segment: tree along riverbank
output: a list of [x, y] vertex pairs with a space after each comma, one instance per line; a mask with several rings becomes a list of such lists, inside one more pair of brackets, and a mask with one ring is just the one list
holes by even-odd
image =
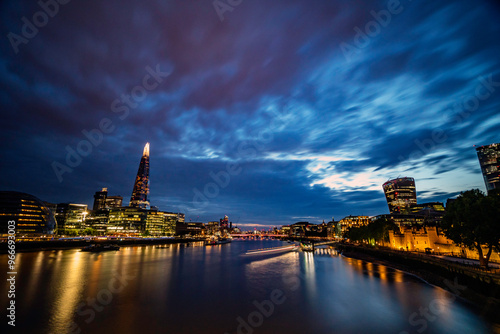
[[371, 248], [360, 246], [344, 244], [339, 244], [335, 247], [341, 252], [343, 256], [354, 258], [383, 265], [407, 272], [419, 277], [430, 284], [438, 286], [447, 290], [460, 298], [473, 304], [480, 314], [489, 320], [499, 325], [498, 329], [500, 332], [500, 270], [497, 269], [485, 270], [478, 267], [461, 264], [457, 262], [453, 262], [423, 254], [419, 254], [376, 248]]

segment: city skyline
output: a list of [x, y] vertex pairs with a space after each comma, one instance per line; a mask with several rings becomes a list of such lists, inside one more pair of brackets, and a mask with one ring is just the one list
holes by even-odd
[[2, 112], [0, 190], [25, 192], [50, 203], [85, 203], [92, 207], [93, 194], [104, 187], [128, 201], [137, 171], [137, 159], [145, 142], [151, 143], [150, 204], [171, 212], [185, 212], [187, 221], [207, 221], [227, 214], [242, 224], [259, 223], [275, 226], [306, 220], [313, 222], [352, 215], [375, 215], [389, 212], [381, 184], [391, 179], [408, 176], [415, 179], [417, 196], [420, 202], [443, 201], [473, 187], [486, 191], [475, 147], [499, 142], [500, 78], [498, 5], [491, 1], [472, 3], [426, 3], [401, 1], [397, 8], [388, 8], [388, 2], [337, 4], [325, 1], [312, 5], [306, 1], [246, 2], [222, 14], [214, 9], [212, 2], [162, 4], [133, 2], [104, 4], [71, 2], [59, 8], [59, 12], [28, 41], [14, 47], [8, 33], [22, 34], [24, 20], [42, 9], [36, 3], [4, 1], [1, 12], [0, 83], [4, 92], [0, 97]]

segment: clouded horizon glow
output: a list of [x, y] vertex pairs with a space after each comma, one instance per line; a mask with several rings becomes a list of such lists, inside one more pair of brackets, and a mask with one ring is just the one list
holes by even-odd
[[[258, 226], [290, 224], [303, 219], [316, 223], [351, 215], [373, 215], [389, 213], [381, 185], [389, 179], [404, 176], [415, 177], [418, 202], [443, 201], [467, 189], [485, 189], [474, 146], [500, 142], [500, 37], [499, 5], [493, 1], [462, 2], [448, 1], [401, 1], [392, 15], [384, 17], [395, 1], [308, 1], [304, 0], [246, 1], [219, 17], [211, 1], [93, 1], [65, 3], [34, 36], [13, 48], [8, 33], [23, 34], [23, 16], [30, 21], [40, 8], [35, 1], [6, 1], [0, 4], [2, 42], [0, 46], [1, 165], [0, 189], [26, 192], [49, 202], [92, 203], [95, 191], [107, 186], [111, 195], [121, 195], [128, 204], [144, 144], [150, 142], [150, 203], [166, 211], [185, 211], [187, 220], [208, 222], [228, 215], [233, 223]], [[94, 128], [102, 134], [73, 168], [66, 161], [68, 148], [77, 151]], [[68, 167], [57, 175], [53, 163]]]

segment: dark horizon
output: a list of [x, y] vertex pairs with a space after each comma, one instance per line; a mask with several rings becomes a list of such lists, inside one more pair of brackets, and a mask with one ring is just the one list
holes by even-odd
[[[406, 176], [415, 178], [418, 202], [445, 201], [465, 190], [485, 187], [474, 146], [500, 142], [500, 43], [499, 5], [492, 0], [471, 3], [396, 1], [316, 1], [244, 1], [227, 12], [215, 9], [212, 2], [129, 2], [72, 1], [62, 4], [33, 31], [26, 27], [45, 10], [36, 2], [4, 1], [0, 6], [0, 70], [1, 144], [0, 190], [25, 192], [51, 203], [71, 202], [92, 205], [94, 193], [105, 186], [111, 195], [120, 195], [129, 202], [144, 144], [151, 143], [149, 203], [165, 211], [186, 213], [186, 220], [207, 222], [228, 215], [233, 224], [284, 225], [304, 220], [316, 223], [353, 215], [375, 215], [389, 213], [381, 185], [389, 179]], [[81, 158], [66, 161], [68, 150], [85, 152]]]

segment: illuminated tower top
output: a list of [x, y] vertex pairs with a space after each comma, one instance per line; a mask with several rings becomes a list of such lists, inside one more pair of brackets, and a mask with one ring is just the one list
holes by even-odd
[[143, 151], [143, 155], [141, 159], [134, 186], [133, 191], [130, 202], [130, 206], [148, 209], [150, 204], [148, 200], [149, 190], [149, 154], [150, 144], [146, 143]]

